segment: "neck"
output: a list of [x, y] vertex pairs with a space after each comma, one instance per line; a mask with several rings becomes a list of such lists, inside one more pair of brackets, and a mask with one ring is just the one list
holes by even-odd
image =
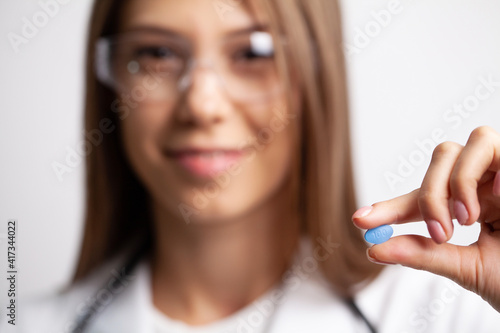
[[204, 221], [197, 223], [186, 224], [183, 220], [176, 220], [158, 205], [154, 205], [155, 235], [156, 246], [152, 262], [152, 278], [153, 300], [155, 307], [172, 318], [194, 325], [206, 324], [225, 317], [246, 306], [280, 281], [289, 264], [298, 243], [299, 229], [297, 218], [290, 210], [290, 206], [284, 195], [279, 194], [251, 213], [232, 221]]

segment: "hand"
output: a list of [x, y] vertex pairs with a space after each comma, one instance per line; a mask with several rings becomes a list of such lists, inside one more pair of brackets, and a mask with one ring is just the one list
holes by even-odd
[[[473, 131], [465, 147], [451, 142], [442, 143], [434, 150], [431, 162], [420, 188], [408, 194], [358, 210], [353, 216], [353, 221], [356, 226], [363, 229], [369, 229], [385, 224], [404, 223], [425, 220], [432, 239], [415, 235], [397, 236], [382, 244], [372, 246], [367, 252], [370, 261], [385, 264], [399, 264], [412, 268], [424, 270], [450, 278], [465, 288], [478, 294], [500, 312], [500, 135], [489, 127], [480, 127]], [[453, 217], [462, 225], [470, 225], [477, 222], [481, 223], [481, 229], [478, 241], [468, 246], [458, 246], [446, 243], [453, 234]]]

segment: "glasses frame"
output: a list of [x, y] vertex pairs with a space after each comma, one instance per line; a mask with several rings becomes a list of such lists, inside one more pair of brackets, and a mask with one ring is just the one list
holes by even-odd
[[[112, 67], [109, 62], [113, 44], [118, 40], [132, 36], [133, 32], [103, 36], [97, 39], [95, 44], [94, 61], [95, 59], [94, 67], [96, 78], [107, 87], [118, 92], [119, 88], [117, 86], [119, 84], [113, 76]], [[240, 98], [234, 97], [228, 88], [224, 78], [219, 72], [217, 64], [212, 57], [197, 58], [192, 56], [189, 56], [181, 76], [177, 79], [176, 86], [176, 92], [180, 97], [188, 91], [193, 81], [192, 79], [195, 68], [200, 67], [210, 69], [216, 77], [219, 85], [224, 91], [228, 97], [234, 100], [239, 100]], [[275, 62], [276, 48], [276, 40], [284, 45], [287, 45], [287, 40], [283, 36], [273, 37], [270, 32], [257, 30], [250, 34], [259, 34], [261, 39], [269, 38], [273, 44], [272, 49], [272, 56]], [[282, 93], [284, 89], [284, 85], [281, 81], [281, 76], [279, 72], [278, 64], [275, 64], [277, 74], [278, 82], [277, 88], [267, 92], [261, 102], [266, 102], [271, 99]], [[183, 43], [190, 52], [192, 48], [189, 41], [181, 37], [173, 36], [168, 36], [174, 38]], [[259, 102], [253, 98], [248, 98], [248, 100], [242, 100], [242, 102]], [[162, 31], [157, 33], [161, 35]], [[221, 44], [225, 43], [224, 39]]]

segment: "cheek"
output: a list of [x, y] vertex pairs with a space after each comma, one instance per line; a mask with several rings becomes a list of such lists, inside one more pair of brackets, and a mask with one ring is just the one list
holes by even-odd
[[280, 132], [272, 131], [268, 126], [259, 131], [257, 135], [257, 141], [255, 146], [255, 168], [258, 168], [262, 173], [262, 178], [281, 178], [282, 175], [285, 174], [291, 163], [291, 158], [293, 147], [293, 142], [292, 131], [288, 128], [284, 129]]
[[277, 127], [273, 130], [271, 125], [260, 130], [257, 135], [257, 142], [262, 147], [262, 151], [256, 151], [255, 163], [254, 168], [260, 181], [263, 191], [272, 191], [277, 187], [283, 183], [291, 168], [295, 146], [294, 131], [291, 124], [285, 127]]
[[146, 106], [140, 106], [132, 111], [128, 117], [123, 120], [121, 124], [122, 128], [121, 134], [125, 152], [132, 167], [144, 183], [151, 183], [151, 179], [148, 175], [152, 173], [152, 169], [159, 166], [162, 162], [163, 158], [161, 148], [162, 138], [165, 133], [170, 121], [170, 113], [165, 111], [165, 106], [161, 108], [152, 106]]
[[255, 130], [256, 143], [255, 145], [259, 162], [259, 168], [263, 169], [265, 178], [271, 178], [282, 179], [291, 167], [293, 154], [298, 144], [297, 136], [298, 132], [297, 128], [298, 120], [297, 115], [282, 107], [277, 106], [269, 113], [264, 122], [259, 122], [259, 128]]

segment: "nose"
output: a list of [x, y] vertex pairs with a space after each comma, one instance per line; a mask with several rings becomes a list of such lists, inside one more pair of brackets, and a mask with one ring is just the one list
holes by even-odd
[[179, 88], [184, 97], [179, 109], [178, 119], [182, 122], [189, 123], [195, 123], [199, 125], [206, 125], [220, 122], [228, 115], [229, 103], [223, 89], [220, 79], [209, 62], [201, 62], [193, 65], [188, 73], [179, 83]]

